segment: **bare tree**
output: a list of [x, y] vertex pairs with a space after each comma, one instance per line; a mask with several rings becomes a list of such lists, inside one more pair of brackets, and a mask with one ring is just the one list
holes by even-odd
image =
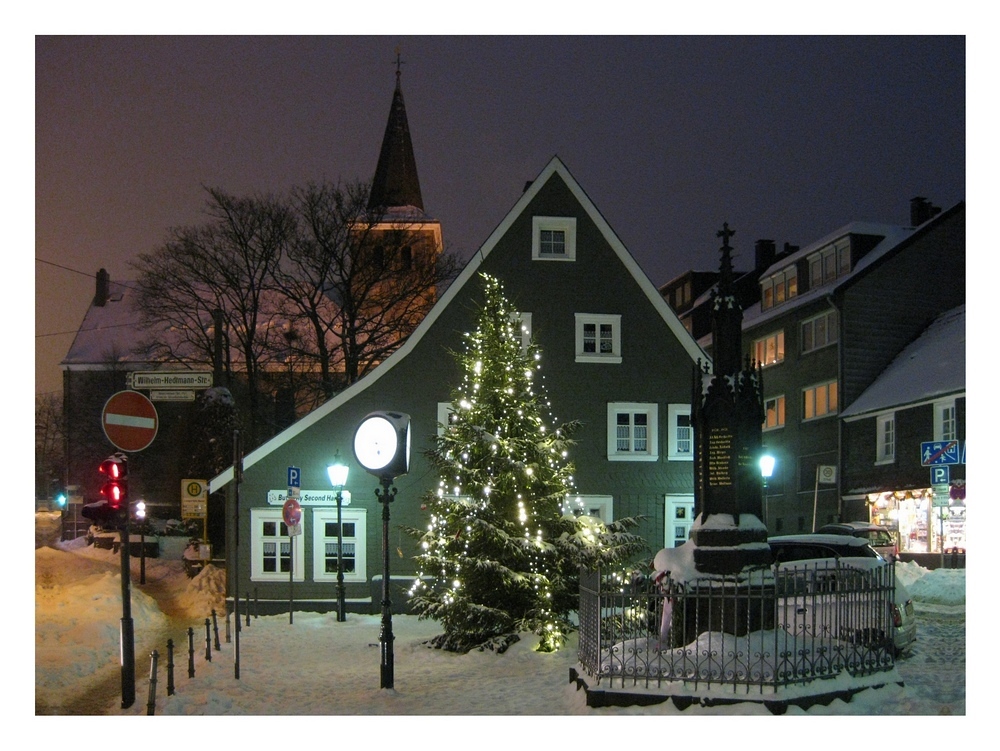
[[311, 184], [293, 191], [291, 204], [298, 220], [298, 233], [273, 278], [283, 300], [293, 333], [288, 343], [318, 374], [322, 401], [368, 373], [406, 340], [434, 304], [438, 289], [455, 278], [459, 265], [454, 257], [442, 254], [434, 237], [421, 228], [419, 220], [411, 216], [367, 209], [369, 187], [366, 183]]
[[[210, 189], [205, 212], [209, 221], [204, 225], [171, 229], [167, 242], [155, 252], [140, 255], [133, 265], [139, 273], [137, 298], [144, 324], [150, 332], [148, 357], [166, 362], [213, 364], [218, 356], [234, 387], [237, 373], [246, 386], [246, 403], [239, 406], [247, 422], [248, 441], [256, 441], [264, 437], [260, 417], [261, 382], [278, 347], [283, 321], [278, 303], [269, 297], [272, 276], [293, 233], [294, 222], [286, 204], [272, 197], [237, 198], [218, 189]], [[222, 352], [216, 352], [212, 313], [220, 309], [226, 332]]]
[[64, 482], [63, 475], [65, 463], [65, 435], [62, 404], [62, 397], [58, 392], [36, 394], [35, 407], [35, 500], [51, 498], [54, 490]]

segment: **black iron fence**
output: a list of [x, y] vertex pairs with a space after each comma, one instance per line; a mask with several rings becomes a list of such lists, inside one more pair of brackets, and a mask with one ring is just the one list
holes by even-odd
[[668, 578], [657, 581], [645, 576], [632, 579], [599, 571], [581, 572], [579, 660], [585, 672], [603, 689], [643, 688], [668, 692], [730, 687], [735, 691], [767, 693], [777, 688], [835, 676], [845, 671], [855, 677], [890, 670], [894, 664], [892, 607], [895, 585], [893, 566], [884, 565], [861, 569], [831, 561], [829, 566], [783, 564], [738, 577], [708, 577], [680, 582]]

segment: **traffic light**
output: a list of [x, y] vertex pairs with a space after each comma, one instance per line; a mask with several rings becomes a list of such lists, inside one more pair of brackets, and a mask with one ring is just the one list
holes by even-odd
[[111, 510], [117, 512], [128, 507], [128, 479], [127, 458], [121, 454], [116, 454], [102, 462], [99, 469], [106, 479], [101, 489], [101, 493]]
[[135, 505], [134, 510], [134, 514], [136, 519], [141, 521], [145, 519], [146, 513], [146, 505], [143, 500], [139, 500]]

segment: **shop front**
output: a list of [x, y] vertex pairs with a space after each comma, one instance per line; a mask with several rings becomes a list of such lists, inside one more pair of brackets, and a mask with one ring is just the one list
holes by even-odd
[[921, 553], [966, 552], [966, 503], [964, 483], [956, 483], [949, 486], [875, 493], [868, 493], [866, 500], [871, 522], [887, 528], [895, 536], [900, 553]]

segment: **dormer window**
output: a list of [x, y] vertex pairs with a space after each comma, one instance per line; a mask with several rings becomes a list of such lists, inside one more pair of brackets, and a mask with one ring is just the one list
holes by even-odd
[[532, 260], [575, 261], [576, 218], [572, 217], [545, 217], [535, 216], [532, 220], [533, 225]]
[[796, 268], [793, 264], [770, 276], [761, 280], [761, 309], [766, 310], [797, 296], [797, 281]]
[[851, 269], [850, 237], [844, 237], [807, 258], [810, 280], [810, 288], [814, 288], [831, 282], [849, 273]]

